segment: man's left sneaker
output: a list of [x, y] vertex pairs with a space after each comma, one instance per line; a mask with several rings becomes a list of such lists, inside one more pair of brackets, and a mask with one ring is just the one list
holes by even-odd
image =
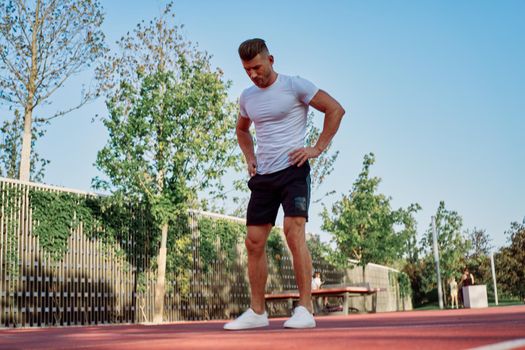
[[291, 318], [287, 320], [284, 324], [284, 328], [299, 328], [297, 329], [306, 328], [315, 328], [316, 324], [315, 320], [313, 316], [305, 307], [301, 306], [297, 306], [294, 310]]

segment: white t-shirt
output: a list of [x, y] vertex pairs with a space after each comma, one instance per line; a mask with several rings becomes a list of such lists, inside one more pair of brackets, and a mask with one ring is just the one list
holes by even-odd
[[296, 149], [304, 147], [304, 142], [306, 134], [306, 121], [310, 101], [319, 90], [314, 84], [298, 76], [294, 77], [278, 74], [276, 81], [271, 85], [265, 88], [260, 88], [254, 85], [244, 90], [240, 97], [240, 115], [253, 121], [255, 126], [256, 141], [257, 147], [256, 154], [258, 174], [267, 174], [276, 172], [290, 166], [288, 153]]
[[320, 278], [321, 277], [316, 277], [312, 279], [311, 285], [311, 289], [313, 290], [317, 290], [321, 288], [322, 282]]

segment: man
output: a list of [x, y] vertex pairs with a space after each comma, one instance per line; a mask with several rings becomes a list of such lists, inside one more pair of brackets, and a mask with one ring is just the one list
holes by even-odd
[[[263, 39], [250, 39], [240, 44], [239, 53], [243, 67], [254, 85], [243, 91], [240, 98], [240, 111], [236, 131], [239, 145], [245, 157], [250, 177], [248, 184], [251, 191], [247, 212], [247, 236], [245, 242], [248, 254], [248, 272], [251, 291], [251, 307], [235, 320], [226, 324], [224, 328], [228, 330], [247, 329], [268, 326], [269, 322], [265, 308], [264, 295], [268, 272], [265, 250], [266, 242], [271, 229], [275, 224], [278, 209], [281, 204], [284, 210], [284, 233], [293, 258], [293, 265], [300, 298], [291, 318], [284, 323], [284, 328], [315, 328], [315, 321], [312, 315], [311, 288], [312, 264], [305, 238], [305, 224], [307, 219], [310, 193], [310, 180], [308, 159], [316, 157], [327, 148], [338, 128], [345, 111], [337, 101], [305, 79], [278, 74], [273, 69], [274, 58], [269, 52]], [[314, 147], [304, 147], [307, 114], [309, 105], [325, 114], [323, 131]], [[254, 121], [257, 140], [257, 154], [255, 154], [253, 141], [249, 128]]]

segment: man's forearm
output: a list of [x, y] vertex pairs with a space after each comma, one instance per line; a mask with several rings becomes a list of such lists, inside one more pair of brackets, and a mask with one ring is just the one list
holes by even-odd
[[250, 132], [237, 129], [236, 133], [237, 135], [238, 143], [247, 161], [256, 159], [255, 158], [253, 139]]
[[323, 129], [314, 147], [320, 152], [323, 152], [328, 146], [335, 135], [338, 129], [345, 111], [341, 106], [338, 107], [326, 112], [325, 115]]

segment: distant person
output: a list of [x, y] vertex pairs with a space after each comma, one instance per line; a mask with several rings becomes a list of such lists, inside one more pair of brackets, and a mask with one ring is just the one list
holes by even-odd
[[458, 284], [454, 276], [452, 276], [449, 282], [449, 286], [451, 302], [451, 308], [458, 308]]
[[322, 288], [321, 287], [323, 283], [321, 280], [320, 272], [316, 272], [313, 277], [311, 286], [312, 285], [311, 289], [313, 290], [317, 290]]
[[[248, 183], [251, 193], [246, 216], [247, 234], [245, 242], [248, 258], [248, 273], [251, 295], [250, 308], [236, 319], [224, 325], [224, 329], [237, 330], [269, 326], [264, 297], [268, 273], [265, 249], [267, 240], [281, 206], [284, 211], [284, 233], [293, 258], [293, 265], [300, 298], [291, 318], [284, 323], [284, 328], [312, 328], [316, 326], [312, 312], [311, 291], [312, 263], [305, 236], [305, 230], [310, 199], [310, 168], [308, 160], [319, 156], [329, 145], [337, 131], [345, 111], [333, 97], [304, 78], [277, 73], [273, 68], [274, 58], [269, 52], [264, 40], [256, 38], [244, 41], [239, 47], [238, 52], [244, 69], [254, 85], [244, 90], [239, 99], [240, 109], [236, 129], [238, 142], [245, 158], [250, 179]], [[310, 106], [324, 114], [323, 130], [315, 144], [305, 146], [307, 114]], [[256, 153], [250, 127], [254, 123], [257, 148]]]
[[[316, 272], [313, 277], [312, 281], [312, 285], [311, 287], [312, 291], [321, 289], [321, 287], [324, 283], [325, 282], [321, 280], [321, 276], [320, 272]], [[325, 297], [323, 297], [323, 306], [325, 309], [328, 308], [328, 299], [325, 295]], [[313, 302], [317, 303], [317, 299], [314, 299]]]
[[463, 288], [469, 286], [474, 285], [475, 281], [473, 276], [470, 272], [468, 268], [465, 268], [462, 275], [459, 284], [460, 289], [461, 287], [460, 299], [460, 303], [464, 308], [465, 298]]
[[464, 287], [472, 285], [475, 283], [474, 276], [470, 273], [468, 268], [465, 268], [462, 275], [460, 282], [461, 287]]

